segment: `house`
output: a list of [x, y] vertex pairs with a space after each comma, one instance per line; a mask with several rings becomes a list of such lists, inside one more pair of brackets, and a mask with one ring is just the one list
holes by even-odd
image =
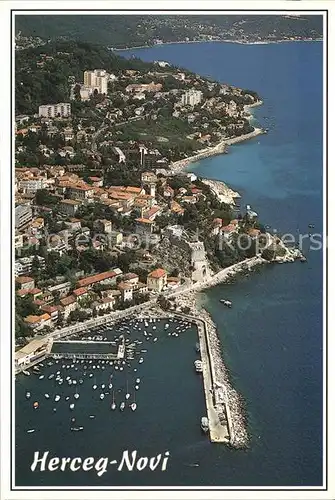
[[233, 233], [236, 232], [236, 226], [232, 224], [229, 224], [229, 225], [221, 227], [220, 231], [224, 238], [230, 241]]
[[[48, 291], [47, 291], [43, 293], [39, 296], [39, 300], [44, 302], [44, 304], [48, 305], [54, 302], [54, 297], [52, 293]], [[48, 312], [47, 310], [46, 312]]]
[[41, 357], [45, 355], [47, 347], [47, 343], [45, 339], [35, 339], [19, 350], [15, 352], [15, 367], [21, 366], [28, 365], [32, 362]]
[[178, 215], [183, 215], [185, 210], [182, 208], [180, 204], [175, 201], [172, 201], [170, 208], [170, 211]]
[[135, 220], [136, 224], [136, 233], [139, 234], [150, 234], [153, 232], [154, 222], [154, 221], [148, 219], [142, 218], [138, 218]]
[[28, 327], [35, 331], [40, 330], [46, 327], [47, 326], [51, 326], [51, 316], [47, 313], [45, 313], [39, 316], [37, 315], [30, 315], [25, 318], [24, 321]]
[[134, 285], [134, 292], [137, 294], [144, 294], [148, 293], [148, 285], [144, 283], [140, 282], [138, 282], [138, 283]]
[[221, 218], [216, 218], [213, 220], [212, 227], [213, 225], [212, 234], [214, 235], [218, 235], [222, 226], [223, 222]]
[[54, 322], [57, 321], [59, 314], [58, 308], [56, 306], [44, 305], [41, 308], [41, 309], [44, 313], [48, 313], [52, 319], [50, 320]]
[[166, 285], [167, 283], [167, 273], [164, 269], [160, 268], [158, 268], [148, 274], [147, 281], [148, 289], [153, 291], [156, 292], [160, 293]]
[[255, 228], [252, 228], [248, 230], [247, 233], [252, 239], [256, 239], [260, 234], [261, 232], [260, 230]]
[[74, 218], [70, 218], [69, 221], [65, 221], [65, 225], [67, 226], [70, 231], [79, 231], [81, 228], [81, 220], [79, 219]]
[[88, 295], [88, 291], [86, 287], [81, 287], [76, 289], [72, 292], [74, 296], [78, 299], [82, 299], [87, 297]]
[[66, 297], [69, 292], [71, 288], [71, 283], [69, 282], [65, 282], [57, 285], [50, 286], [47, 288], [48, 292], [52, 293], [54, 296], [58, 296], [61, 298], [62, 298]]
[[144, 184], [148, 184], [157, 183], [157, 177], [155, 173], [147, 171], [148, 172], [143, 172], [141, 175], [141, 182]]
[[128, 273], [123, 276], [123, 281], [128, 283], [129, 284], [134, 284], [134, 285], [138, 283], [139, 281], [139, 276], [137, 274], [133, 273]]
[[101, 294], [103, 298], [112, 298], [114, 303], [119, 299], [121, 298], [121, 291], [119, 290], [105, 290], [107, 291], [102, 291]]
[[27, 290], [34, 289], [35, 285], [35, 282], [33, 278], [25, 276], [20, 276], [15, 279], [15, 284], [16, 282], [19, 286], [20, 290]]
[[164, 188], [163, 192], [163, 196], [166, 198], [172, 198], [174, 195], [174, 191], [172, 187], [168, 185], [167, 184]]
[[96, 312], [105, 311], [103, 312], [108, 312], [108, 311], [113, 309], [115, 304], [115, 299], [112, 297], [105, 297], [101, 299], [100, 300], [93, 303], [93, 307]]
[[133, 299], [133, 286], [130, 284], [123, 282], [122, 282], [118, 284], [118, 289], [121, 293], [121, 295], [123, 302], [132, 301]]
[[103, 185], [103, 179], [99, 177], [94, 176], [90, 176], [92, 177], [89, 177], [89, 181], [91, 182], [94, 187], [102, 187]]
[[180, 286], [181, 281], [179, 277], [168, 277], [167, 280], [167, 286], [170, 288], [175, 288], [179, 286]]
[[63, 307], [64, 319], [68, 319], [67, 318], [71, 312], [77, 309], [78, 305], [76, 299], [74, 295], [70, 295], [60, 300], [60, 305]]
[[117, 246], [121, 246], [123, 242], [123, 234], [117, 231], [111, 231], [108, 236], [109, 242], [111, 247]]
[[98, 231], [106, 233], [111, 233], [112, 229], [112, 222], [106, 219], [99, 219], [94, 222], [94, 228]]
[[60, 202], [60, 203], [59, 207], [60, 211], [68, 215], [73, 216], [74, 216], [81, 204], [81, 202], [69, 199], [65, 199]]
[[88, 289], [92, 288], [94, 284], [98, 284], [98, 283], [102, 284], [115, 281], [116, 275], [114, 271], [109, 271], [101, 273], [87, 277], [86, 277], [78, 281], [79, 287], [87, 287]]

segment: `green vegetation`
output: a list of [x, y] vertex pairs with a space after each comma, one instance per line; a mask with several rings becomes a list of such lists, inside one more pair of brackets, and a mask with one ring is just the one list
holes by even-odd
[[[137, 59], [128, 60], [115, 55], [104, 47], [83, 42], [63, 41], [48, 44], [42, 47], [38, 47], [16, 52], [15, 65], [15, 96], [16, 114], [25, 113], [32, 114], [38, 112], [38, 106], [44, 103], [50, 103], [65, 102], [69, 100], [70, 94], [69, 76], [73, 76], [76, 81], [82, 81], [84, 71], [89, 68], [102, 67], [108, 71], [117, 73], [119, 70], [132, 69], [149, 71], [155, 66]], [[41, 59], [41, 53], [55, 58], [44, 62], [44, 66], [36, 66]]]

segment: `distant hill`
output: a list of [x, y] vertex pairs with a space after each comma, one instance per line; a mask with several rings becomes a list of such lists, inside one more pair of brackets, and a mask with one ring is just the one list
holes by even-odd
[[279, 40], [285, 38], [309, 38], [313, 39], [322, 38], [323, 32], [322, 16], [290, 16], [288, 11], [287, 16], [269, 15], [234, 16], [224, 15], [202, 16], [156, 16], [80, 15], [16, 16], [15, 33], [21, 32], [25, 36], [37, 36], [47, 40], [53, 40], [61, 37], [106, 45], [113, 48], [131, 47], [141, 45], [152, 45], [159, 40], [165, 42], [181, 41], [187, 39], [194, 40], [216, 38], [235, 40], [255, 41], [266, 40]]

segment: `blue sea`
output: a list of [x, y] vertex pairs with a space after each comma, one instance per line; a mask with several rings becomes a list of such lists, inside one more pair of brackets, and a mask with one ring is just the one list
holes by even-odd
[[[138, 403], [139, 414], [101, 414], [101, 422], [91, 425], [89, 432], [70, 434], [55, 416], [43, 411], [35, 422], [25, 420], [36, 416], [24, 411], [27, 378], [19, 377], [17, 399], [16, 482], [21, 485], [168, 486], [265, 487], [300, 486], [322, 486], [322, 381], [323, 331], [322, 314], [323, 266], [322, 251], [312, 251], [307, 240], [304, 247], [308, 262], [265, 267], [232, 285], [222, 285], [199, 295], [199, 300], [209, 311], [218, 326], [224, 359], [229, 368], [234, 386], [245, 399], [251, 443], [248, 451], [236, 451], [209, 442], [199, 431], [199, 421], [205, 409], [202, 385], [193, 372], [195, 333], [166, 340], [163, 330], [155, 347], [155, 356], [149, 348], [144, 373], [147, 387]], [[270, 130], [268, 134], [231, 147], [228, 154], [204, 160], [189, 167], [198, 175], [224, 181], [242, 194], [242, 205], [249, 203], [258, 214], [261, 221], [280, 233], [309, 233], [308, 224], [314, 224], [313, 233], [323, 233], [322, 71], [322, 42], [301, 42], [263, 45], [243, 45], [226, 43], [178, 44], [123, 52], [127, 57], [133, 54], [147, 61], [163, 60], [230, 84], [258, 91], [265, 104], [253, 110], [255, 121]], [[48, 450], [58, 456], [117, 456], [125, 449], [136, 449], [147, 457], [170, 451], [168, 468], [166, 472], [117, 473], [109, 471], [100, 478], [93, 473], [32, 473], [29, 468], [34, 450]], [[222, 296], [233, 301], [232, 309], [223, 309], [218, 301]], [[40, 433], [25, 434], [27, 427], [38, 424], [41, 417]]]

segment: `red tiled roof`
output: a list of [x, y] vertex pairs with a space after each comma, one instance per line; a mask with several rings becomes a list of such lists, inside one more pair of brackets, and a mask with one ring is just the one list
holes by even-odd
[[103, 280], [115, 277], [117, 275], [112, 271], [108, 271], [102, 273], [87, 277], [82, 279], [78, 281], [79, 286], [82, 287], [94, 284], [94, 283], [98, 283]]
[[73, 291], [73, 293], [76, 297], [80, 296], [88, 292], [87, 288], [83, 287], [76, 289]]
[[152, 278], [157, 279], [161, 278], [167, 275], [167, 273], [164, 269], [160, 268], [159, 268], [149, 273], [148, 277]]
[[60, 300], [60, 302], [62, 306], [66, 306], [71, 304], [75, 302], [76, 302], [76, 298], [72, 295], [70, 295]]
[[20, 284], [29, 283], [33, 281], [34, 281], [34, 279], [30, 277], [22, 276], [21, 277], [17, 277], [15, 280], [16, 282]]

